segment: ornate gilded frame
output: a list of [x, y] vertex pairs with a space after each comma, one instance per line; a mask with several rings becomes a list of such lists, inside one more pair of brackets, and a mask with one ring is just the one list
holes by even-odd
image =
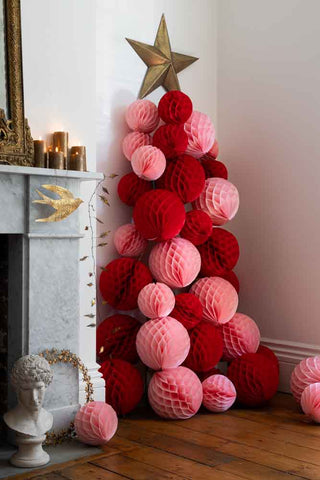
[[29, 126], [27, 121], [24, 117], [23, 82], [22, 65], [21, 26], [21, 19], [20, 0], [4, 0], [5, 10], [5, 20], [7, 67], [8, 110], [10, 119], [6, 119], [4, 111], [0, 108], [0, 163], [24, 166], [33, 166], [33, 143]]

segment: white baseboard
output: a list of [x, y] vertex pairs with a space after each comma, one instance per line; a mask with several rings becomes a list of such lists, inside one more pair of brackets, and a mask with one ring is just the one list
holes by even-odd
[[[91, 381], [93, 385], [94, 395], [94, 401], [101, 401], [105, 402], [105, 382], [101, 374], [98, 370], [101, 366], [95, 362], [85, 365], [91, 378]], [[86, 383], [83, 381], [81, 371], [79, 374], [79, 401], [80, 405], [84, 405], [86, 402]]]

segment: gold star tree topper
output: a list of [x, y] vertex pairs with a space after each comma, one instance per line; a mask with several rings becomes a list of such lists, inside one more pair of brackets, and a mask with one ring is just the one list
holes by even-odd
[[139, 56], [148, 67], [139, 94], [139, 98], [143, 98], [162, 85], [166, 91], [175, 90], [180, 90], [179, 80], [177, 74], [199, 59], [198, 58], [178, 53], [172, 52], [166, 22], [163, 14], [159, 25], [155, 41], [153, 46], [127, 38], [126, 39]]

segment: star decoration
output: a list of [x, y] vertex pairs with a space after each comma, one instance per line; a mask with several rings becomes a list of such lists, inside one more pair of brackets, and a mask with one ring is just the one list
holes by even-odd
[[180, 90], [179, 80], [177, 74], [199, 59], [198, 58], [178, 53], [172, 52], [166, 23], [164, 15], [162, 15], [155, 41], [153, 46], [140, 42], [126, 38], [126, 39], [139, 56], [148, 67], [139, 94], [139, 98], [143, 98], [162, 85], [166, 91], [175, 90]]

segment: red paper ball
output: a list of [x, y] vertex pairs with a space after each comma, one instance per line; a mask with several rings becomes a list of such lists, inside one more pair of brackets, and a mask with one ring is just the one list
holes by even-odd
[[100, 290], [103, 297], [111, 306], [119, 310], [131, 310], [137, 308], [137, 300], [140, 290], [146, 285], [152, 281], [152, 277], [148, 268], [141, 262], [135, 259], [127, 257], [114, 260], [107, 265], [103, 270], [100, 277]]
[[202, 321], [189, 333], [190, 337], [190, 351], [184, 363], [185, 366], [197, 372], [204, 372], [210, 370], [218, 363], [221, 358], [223, 350], [223, 342], [220, 330], [211, 323]]
[[116, 314], [107, 318], [101, 323], [98, 325], [96, 335], [96, 350], [97, 356], [102, 362], [108, 358], [120, 358], [134, 364], [138, 359], [136, 347], [136, 339], [137, 333], [140, 327], [140, 323], [134, 318], [128, 315]]
[[231, 363], [228, 369], [228, 378], [234, 383], [237, 393], [237, 397], [240, 403], [249, 407], [256, 407], [262, 405], [273, 397], [277, 391], [279, 380], [279, 374], [273, 361], [265, 356], [257, 353], [247, 353], [236, 359]]
[[120, 179], [118, 185], [118, 193], [120, 200], [124, 203], [129, 206], [134, 206], [138, 199], [145, 193], [152, 190], [152, 184], [148, 181], [141, 179], [133, 172], [125, 175]]
[[203, 312], [202, 306], [198, 298], [194, 295], [190, 293], [182, 293], [175, 296], [175, 306], [170, 315], [172, 317], [179, 321], [188, 331], [193, 328], [201, 321]]
[[161, 125], [155, 132], [153, 138], [153, 145], [161, 150], [167, 158], [174, 158], [184, 153], [187, 147], [188, 143], [188, 138], [183, 126], [184, 125]]
[[175, 160], [168, 163], [166, 169], [161, 177], [157, 181], [157, 187], [166, 189], [176, 193], [184, 203], [192, 202], [199, 196], [203, 189], [205, 184], [205, 176], [204, 171], [199, 161], [188, 155], [182, 155]]
[[133, 214], [134, 222], [138, 231], [142, 234], [143, 237], [149, 240], [164, 241], [172, 238], [178, 235], [184, 224], [186, 215], [183, 204], [179, 198], [175, 193], [160, 189], [156, 189], [146, 193], [139, 198], [134, 208]]
[[228, 171], [226, 167], [222, 162], [215, 160], [211, 158], [207, 154], [201, 158], [201, 164], [205, 172], [205, 175], [206, 179], [214, 177], [218, 177], [226, 179], [228, 179]]
[[183, 228], [180, 233], [180, 236], [188, 240], [196, 246], [200, 245], [205, 242], [209, 237], [212, 231], [212, 222], [208, 214], [200, 210], [192, 210], [186, 213], [186, 220]]
[[212, 232], [208, 240], [203, 244], [198, 247], [201, 257], [201, 276], [216, 276], [234, 268], [238, 261], [240, 252], [238, 243], [236, 237], [228, 231], [222, 228], [213, 228]]
[[120, 359], [107, 359], [101, 366], [99, 370], [102, 374], [106, 384], [105, 391], [105, 401], [112, 406], [118, 415], [125, 415], [134, 409], [140, 401], [142, 397], [144, 389], [143, 379], [139, 371], [132, 364]]
[[279, 362], [277, 357], [272, 350], [265, 346], [261, 345], [260, 345], [256, 353], [258, 353], [267, 357], [271, 360], [273, 361], [277, 368], [277, 369], [279, 373]]
[[240, 286], [239, 280], [236, 274], [232, 271], [227, 271], [223, 273], [218, 275], [220, 277], [226, 280], [231, 284], [239, 294]]
[[161, 99], [158, 106], [158, 113], [160, 117], [165, 123], [172, 124], [178, 124], [185, 123], [191, 115], [193, 107], [191, 99], [187, 95], [180, 91], [173, 90], [166, 93]]

